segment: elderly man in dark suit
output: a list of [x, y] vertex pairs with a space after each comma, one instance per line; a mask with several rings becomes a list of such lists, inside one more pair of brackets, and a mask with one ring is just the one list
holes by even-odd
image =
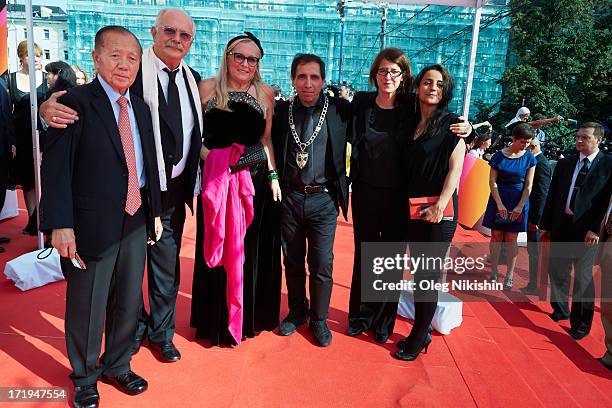
[[[180, 251], [186, 214], [185, 204], [193, 211], [193, 199], [202, 141], [202, 113], [197, 86], [201, 77], [183, 61], [193, 42], [196, 28], [191, 17], [179, 9], [163, 9], [158, 14], [154, 25], [151, 30], [153, 45], [144, 51], [140, 70], [129, 91], [143, 98], [151, 110], [153, 129], [156, 144], [163, 212], [161, 217], [164, 229], [161, 239], [155, 246], [149, 247], [147, 259], [148, 289], [150, 313], [146, 312], [143, 302], [140, 309], [139, 320], [132, 351], [136, 353], [147, 336], [150, 347], [162, 362], [176, 362], [182, 357], [173, 342], [175, 327], [176, 303], [180, 281]], [[57, 103], [53, 97], [41, 106], [41, 115], [50, 126], [63, 127], [77, 119], [75, 112]]]
[[528, 147], [529, 151], [535, 156], [537, 162], [534, 175], [532, 190], [529, 197], [530, 205], [528, 217], [528, 233], [527, 231], [528, 242], [527, 247], [529, 255], [529, 280], [528, 285], [520, 290], [524, 293], [529, 294], [533, 294], [537, 291], [538, 281], [540, 246], [540, 232], [538, 228], [542, 215], [551, 182], [553, 171], [552, 165], [542, 152], [541, 147], [541, 141], [537, 138], [533, 138]]
[[[577, 340], [586, 336], [590, 331], [594, 312], [594, 298], [595, 294], [592, 269], [599, 239], [600, 225], [605, 216], [612, 191], [612, 158], [598, 149], [604, 135], [603, 127], [599, 123], [587, 122], [581, 125], [576, 135], [576, 145], [579, 155], [561, 160], [556, 165], [540, 226], [546, 233], [550, 233], [552, 243], [550, 265], [551, 289], [551, 304], [553, 311], [549, 316], [555, 321], [570, 318], [570, 336]], [[568, 304], [568, 297], [571, 277], [569, 265], [575, 266], [571, 313]]]
[[[10, 160], [15, 157], [16, 150], [15, 145], [15, 137], [7, 87], [4, 79], [0, 78], [0, 123], [4, 124], [0, 128], [0, 212], [4, 206], [8, 181], [8, 169]], [[0, 237], [0, 244], [10, 242], [9, 237]], [[0, 246], [0, 253], [4, 252], [4, 248]]]
[[[147, 390], [147, 381], [130, 370], [131, 350], [142, 294], [142, 284], [147, 244], [147, 225], [155, 224], [154, 232], [149, 230], [150, 244], [161, 236], [161, 194], [150, 111], [142, 99], [128, 91], [137, 75], [142, 53], [139, 42], [129, 30], [117, 25], [101, 28], [96, 35], [93, 56], [98, 75], [92, 83], [69, 90], [59, 101], [77, 112], [80, 118], [78, 123], [65, 129], [49, 128], [48, 142], [42, 164], [41, 228], [51, 234], [51, 244], [60, 253], [62, 270], [67, 282], [65, 326], [68, 356], [73, 370], [70, 376], [75, 386], [73, 401], [76, 407], [96, 407], [100, 398], [95, 384], [99, 378], [131, 396]], [[105, 352], [100, 358], [103, 330], [105, 333]]]
[[[310, 317], [309, 325], [318, 345], [325, 347], [331, 343], [332, 336], [326, 321], [332, 289], [333, 248], [339, 205], [346, 217], [348, 198], [348, 187], [346, 175], [346, 146], [347, 124], [350, 117], [346, 101], [330, 99], [322, 93], [325, 77], [325, 65], [319, 56], [308, 54], [299, 54], [293, 61], [291, 69], [292, 82], [297, 92], [297, 97], [292, 101], [277, 105], [272, 128], [272, 134], [279, 176], [283, 193], [281, 224], [281, 239], [288, 292], [289, 313], [280, 326], [281, 335], [286, 336], [291, 334]], [[304, 262], [306, 255], [310, 277], [310, 306], [306, 295], [306, 267]]]

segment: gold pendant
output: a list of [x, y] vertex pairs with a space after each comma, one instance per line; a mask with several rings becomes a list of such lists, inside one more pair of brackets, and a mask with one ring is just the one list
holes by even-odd
[[307, 152], [298, 152], [296, 156], [296, 163], [299, 168], [302, 169], [304, 168], [308, 160], [308, 156], [309, 156]]

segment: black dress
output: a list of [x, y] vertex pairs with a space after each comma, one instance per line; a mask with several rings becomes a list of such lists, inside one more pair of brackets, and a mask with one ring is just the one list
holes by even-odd
[[[408, 197], [427, 197], [440, 195], [450, 168], [449, 160], [455, 148], [461, 139], [449, 131], [450, 125], [458, 122], [457, 115], [446, 113], [440, 119], [439, 123], [431, 133], [426, 133], [415, 140], [408, 140], [405, 146], [404, 159], [406, 166], [406, 184]], [[422, 254], [426, 257], [444, 257], [456, 230], [458, 210], [457, 203], [457, 195], [456, 190], [452, 198], [455, 211], [454, 220], [444, 220], [436, 224], [417, 219], [408, 219], [406, 234], [411, 254], [418, 257]], [[437, 306], [438, 294], [437, 290], [426, 290], [420, 289], [420, 282], [426, 280], [438, 281], [441, 270], [433, 268], [431, 269], [421, 269], [413, 276], [416, 283], [414, 296], [415, 302], [415, 315], [414, 324], [405, 347], [406, 350], [413, 351], [424, 345]]]
[[[31, 132], [30, 93], [21, 91], [17, 87], [16, 73], [11, 73], [9, 83], [9, 90], [13, 107], [13, 119], [16, 141], [16, 155], [13, 162], [12, 177], [11, 184], [20, 184], [25, 192], [34, 188], [35, 181], [32, 136]], [[37, 97], [38, 107], [44, 101], [47, 93], [47, 83], [43, 72], [43, 80], [41, 84], [37, 89]]]
[[361, 293], [362, 277], [361, 256], [362, 258], [361, 244], [375, 242], [398, 243], [400, 252], [403, 245], [407, 216], [402, 163], [402, 144], [408, 136], [413, 123], [408, 123], [412, 118], [403, 106], [392, 109], [382, 109], [375, 103], [376, 93], [360, 93], [356, 94], [353, 100], [353, 140], [351, 156], [351, 167], [352, 197], [351, 201], [354, 235], [354, 259], [349, 306], [349, 326], [354, 330], [372, 330], [379, 338], [385, 338], [393, 332], [397, 311], [399, 295], [391, 294], [385, 302], [364, 302]]
[[[254, 204], [254, 218], [246, 233], [243, 291], [243, 336], [254, 337], [258, 331], [275, 329], [279, 323], [281, 285], [280, 216], [278, 203], [273, 201], [267, 178], [267, 164], [264, 163], [250, 170], [255, 189]], [[196, 330], [196, 339], [210, 339], [212, 345], [234, 345], [235, 342], [228, 329], [228, 313], [226, 299], [226, 274], [223, 267], [209, 268], [204, 259], [203, 250], [204, 224], [201, 197], [197, 199], [197, 224], [195, 260], [192, 295], [191, 324]], [[264, 132], [266, 123], [261, 108], [253, 97], [245, 92], [230, 92], [229, 111], [223, 111], [215, 107], [215, 99], [211, 100], [204, 109], [204, 144], [209, 149], [229, 147], [233, 142], [248, 146], [257, 143]]]

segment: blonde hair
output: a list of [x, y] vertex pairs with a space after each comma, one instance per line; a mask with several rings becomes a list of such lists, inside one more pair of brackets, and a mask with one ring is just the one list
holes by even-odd
[[[221, 62], [219, 72], [216, 78], [215, 85], [216, 108], [223, 110], [230, 111], [229, 106], [228, 76], [227, 53], [232, 51], [238, 44], [248, 42], [255, 44], [252, 40], [245, 38], [234, 42], [228, 47], [226, 44]], [[264, 117], [266, 116], [268, 102], [259, 70], [259, 66], [258, 65], [253, 76], [251, 83], [255, 88], [256, 99], [263, 111]]]
[[[27, 40], [23, 40], [18, 44], [17, 51], [17, 55], [19, 59], [20, 60], [27, 56], [28, 55]], [[35, 54], [38, 56], [42, 56], [42, 50], [38, 44], [34, 42], [34, 46]]]

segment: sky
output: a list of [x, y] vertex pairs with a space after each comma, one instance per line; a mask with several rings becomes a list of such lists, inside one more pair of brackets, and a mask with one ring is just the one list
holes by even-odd
[[[32, 4], [35, 5], [39, 5], [58, 6], [64, 9], [65, 11], [67, 3], [67, 0], [32, 0]], [[8, 0], [8, 2], [15, 4], [25, 4], [25, 0]]]

